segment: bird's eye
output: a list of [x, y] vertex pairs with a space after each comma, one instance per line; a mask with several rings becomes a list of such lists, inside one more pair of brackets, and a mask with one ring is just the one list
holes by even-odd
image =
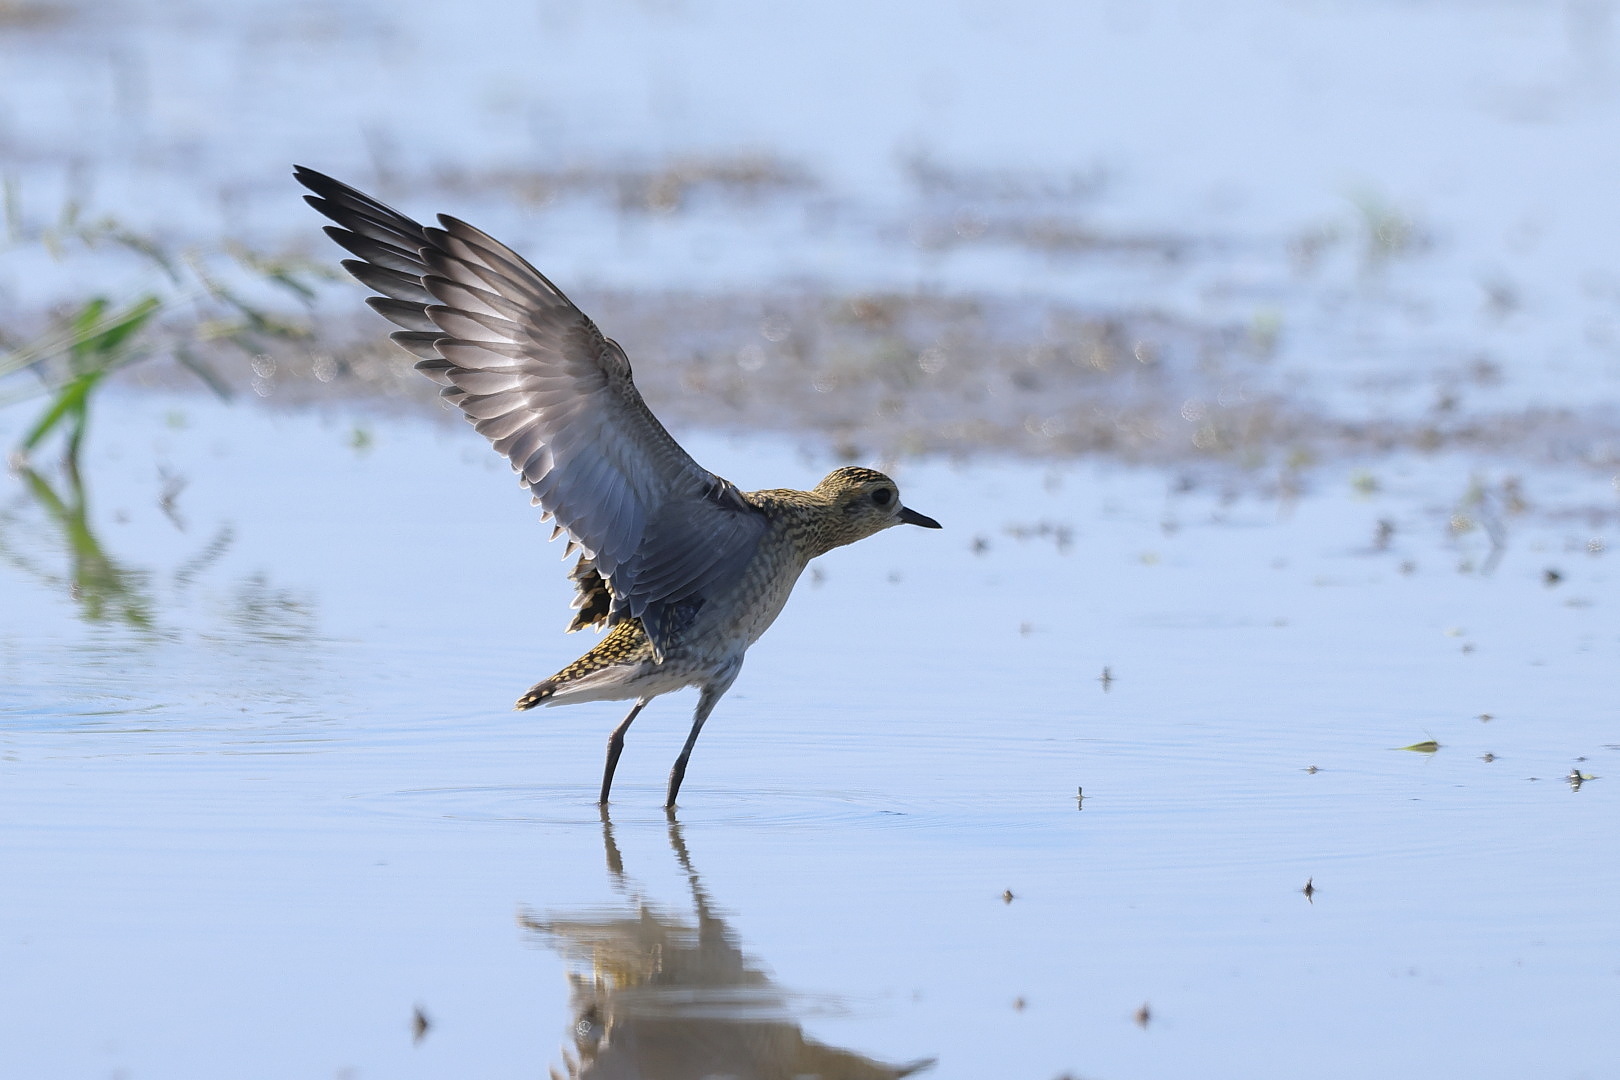
[[893, 497], [893, 492], [889, 489], [885, 488], [881, 488], [872, 493], [871, 497], [873, 502], [880, 506], [887, 506]]

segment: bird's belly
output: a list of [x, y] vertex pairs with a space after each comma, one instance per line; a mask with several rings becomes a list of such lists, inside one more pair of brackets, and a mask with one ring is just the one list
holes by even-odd
[[694, 622], [693, 631], [687, 639], [691, 643], [704, 643], [701, 649], [706, 661], [720, 663], [743, 652], [763, 635], [783, 609], [798, 575], [794, 573], [758, 583], [745, 581], [741, 587], [704, 605]]

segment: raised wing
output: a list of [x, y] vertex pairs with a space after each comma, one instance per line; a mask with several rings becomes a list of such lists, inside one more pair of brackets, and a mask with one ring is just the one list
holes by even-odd
[[294, 176], [313, 193], [305, 201], [337, 224], [324, 231], [355, 256], [341, 265], [380, 295], [367, 303], [402, 329], [391, 338], [420, 358], [416, 368], [444, 385], [442, 392], [511, 462], [544, 514], [584, 550], [612, 591], [610, 622], [639, 617], [660, 657], [684, 615], [738, 576], [766, 530], [763, 516], [745, 503], [732, 485], [700, 467], [653, 416], [634, 385], [627, 357], [545, 277], [505, 246], [464, 222], [440, 215], [440, 228], [425, 227], [337, 180], [299, 166]]

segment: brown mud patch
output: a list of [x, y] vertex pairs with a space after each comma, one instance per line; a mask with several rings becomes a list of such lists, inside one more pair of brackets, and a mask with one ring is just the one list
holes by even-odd
[[[1620, 465], [1620, 419], [1612, 406], [1465, 413], [1440, 404], [1419, 416], [1355, 419], [1338, 418], [1306, 395], [1290, 394], [1268, 364], [1267, 341], [1250, 327], [1209, 325], [1153, 311], [1097, 312], [1060, 304], [1004, 298], [883, 294], [692, 295], [578, 291], [575, 299], [630, 353], [638, 384], [655, 412], [673, 428], [801, 436], [849, 459], [993, 453], [1048, 458], [1100, 455], [1134, 463], [1295, 471], [1316, 462], [1403, 452], [1473, 451], [1508, 459], [1612, 469]], [[411, 369], [411, 358], [386, 340], [387, 325], [362, 314], [318, 325], [310, 337], [255, 358], [221, 353], [217, 365], [244, 394], [287, 406], [363, 402], [414, 409], [435, 406], [436, 387]], [[161, 361], [135, 369], [129, 378], [149, 385], [184, 386], [190, 376]]]

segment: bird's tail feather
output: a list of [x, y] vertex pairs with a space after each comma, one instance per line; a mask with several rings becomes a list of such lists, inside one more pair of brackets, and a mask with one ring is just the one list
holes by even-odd
[[[515, 704], [516, 710], [527, 710], [561, 697], [566, 700], [589, 700], [594, 696], [615, 697], [620, 695], [600, 693], [617, 680], [615, 674], [624, 675], [642, 663], [653, 659], [652, 647], [638, 620], [628, 619], [619, 623], [588, 652], [556, 674], [530, 688]], [[598, 693], [585, 696], [592, 689]]]
[[555, 679], [548, 679], [534, 685], [515, 702], [514, 709], [520, 711], [528, 710], [542, 704], [555, 694]]

